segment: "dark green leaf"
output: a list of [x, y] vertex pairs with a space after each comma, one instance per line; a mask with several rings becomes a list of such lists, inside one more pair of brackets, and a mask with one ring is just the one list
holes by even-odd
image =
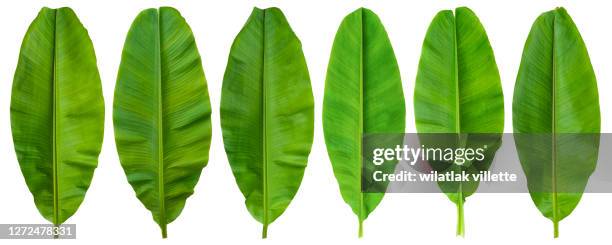
[[152, 214], [154, 219], [161, 226], [163, 238], [167, 236], [166, 225], [178, 217], [184, 206], [187, 198], [192, 195], [203, 168], [207, 163], [211, 137], [211, 111], [206, 82], [200, 58], [191, 29], [177, 10], [167, 7], [158, 9], [148, 9], [141, 12], [134, 21], [125, 41], [115, 92], [113, 116], [116, 142], [121, 162], [128, 179], [139, 199]]
[[14, 144], [21, 169], [29, 189], [33, 194], [35, 203], [41, 214], [54, 225], [60, 225], [75, 213], [83, 200], [91, 182], [98, 160], [103, 138], [104, 122], [104, 104], [94, 49], [87, 32], [73, 11], [68, 8], [53, 9], [43, 8], [30, 26], [23, 40], [18, 63], [14, 78], [11, 100], [11, 122]]
[[236, 181], [246, 200], [246, 206], [252, 216], [264, 225], [262, 236], [266, 237], [268, 225], [284, 212], [299, 188], [307, 162], [313, 138], [314, 105], [309, 75], [300, 42], [293, 32], [281, 11], [277, 8], [261, 9], [255, 8], [247, 22], [234, 41], [231, 49], [223, 83], [221, 103], [221, 123], [225, 149]]

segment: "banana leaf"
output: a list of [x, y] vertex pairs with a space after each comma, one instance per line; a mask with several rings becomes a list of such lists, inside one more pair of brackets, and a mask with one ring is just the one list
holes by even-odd
[[[452, 163], [444, 165], [437, 171], [446, 171], [474, 173], [488, 169], [495, 153], [501, 144], [501, 136], [504, 124], [504, 109], [503, 96], [499, 74], [492, 49], [484, 28], [475, 14], [466, 7], [455, 8], [455, 13], [451, 10], [440, 11], [431, 22], [424, 41], [415, 85], [414, 104], [416, 127], [421, 141], [424, 142], [433, 137], [428, 134], [453, 134], [457, 143], [450, 146], [462, 148], [473, 145], [487, 145], [484, 161], [471, 162], [461, 165]], [[457, 236], [464, 236], [464, 223], [463, 206], [466, 198], [475, 192], [479, 183], [473, 180], [452, 182], [438, 183], [441, 189], [457, 207], [458, 218]], [[489, 134], [490, 137], [475, 137], [469, 134]]]
[[207, 165], [211, 136], [211, 110], [206, 82], [200, 57], [191, 29], [177, 10], [169, 7], [163, 7], [158, 9], [146, 9], [137, 16], [128, 32], [124, 47], [115, 90], [113, 117], [116, 143], [121, 163], [126, 175], [138, 198], [150, 212], [162, 230], [162, 237], [167, 237], [167, 225], [176, 219], [182, 210], [188, 197], [192, 195], [202, 170]]
[[363, 233], [363, 222], [378, 205], [384, 196], [384, 193], [362, 193], [362, 138], [365, 134], [382, 133], [393, 133], [402, 134], [405, 127], [405, 104], [399, 69], [394, 52], [384, 27], [377, 15], [369, 9], [360, 8], [345, 17], [336, 34], [328, 66], [323, 107], [323, 127], [327, 149], [342, 197], [358, 218], [359, 230], [359, 238]]
[[96, 167], [102, 144], [104, 127], [104, 102], [94, 49], [87, 32], [71, 8], [61, 8], [57, 9], [43, 8], [31, 24], [23, 40], [13, 83], [10, 112], [13, 140], [20, 167], [37, 208], [44, 218], [56, 225], [60, 225], [75, 213], [82, 202], [89, 187]]
[[290, 27], [281, 10], [274, 8], [262, 9], [254, 8], [248, 20], [235, 39], [231, 48], [223, 82], [221, 98], [221, 125], [225, 150], [232, 170], [239, 188], [244, 195], [247, 209], [254, 218], [263, 224], [262, 238], [266, 238], [268, 226], [284, 212], [298, 190], [306, 167], [313, 139], [314, 104], [308, 71], [300, 42]]
[[515, 142], [522, 167], [527, 177], [528, 187], [533, 202], [544, 216], [552, 221], [554, 238], [559, 236], [559, 222], [570, 214], [578, 204], [590, 176], [595, 169], [598, 156], [600, 125], [600, 113], [597, 83], [585, 44], [576, 26], [564, 8], [558, 8], [540, 15], [534, 23], [525, 44], [521, 62], [514, 90], [513, 107], [513, 123]]

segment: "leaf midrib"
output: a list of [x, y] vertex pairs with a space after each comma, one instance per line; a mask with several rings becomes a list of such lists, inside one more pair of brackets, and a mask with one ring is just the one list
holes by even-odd
[[164, 174], [165, 171], [163, 159], [163, 117], [162, 74], [162, 66], [161, 43], [161, 36], [162, 34], [160, 29], [161, 23], [161, 16], [160, 9], [156, 9], [157, 22], [156, 29], [156, 49], [157, 55], [156, 59], [157, 65], [157, 99], [158, 112], [157, 119], [157, 138], [158, 140], [157, 145], [158, 157], [157, 162], [158, 166], [158, 176], [159, 214], [159, 221], [162, 231], [162, 237], [167, 237], [166, 231], [167, 221], [165, 203], [165, 197]]
[[552, 46], [551, 44], [552, 52], [551, 50], [552, 58], [552, 92], [551, 90], [552, 98], [552, 147], [551, 151], [552, 157], [551, 161], [552, 183], [552, 201], [553, 221], [556, 227], [558, 220], [558, 211], [557, 188], [557, 183], [556, 176], [557, 172], [556, 165], [556, 143], [557, 123], [556, 116], [557, 118], [556, 107], [556, 71], [555, 48], [555, 31], [556, 13], [556, 9], [553, 14], [552, 29]]
[[57, 100], [59, 96], [56, 94], [59, 92], [57, 84], [57, 46], [56, 48], [57, 43], [56, 38], [57, 40], [57, 10], [53, 10], [54, 14], [53, 37], [53, 61], [52, 66], [53, 75], [52, 79], [53, 93], [53, 110], [52, 114], [53, 122], [53, 128], [52, 130], [53, 134], [52, 138], [53, 158], [53, 165], [52, 169], [53, 173], [53, 224], [57, 226], [60, 223], [59, 218], [59, 194], [58, 171], [58, 167], [59, 151], [57, 150], [58, 134], [57, 128], [59, 128], [59, 123], [57, 119], [58, 110], [57, 106], [58, 106]]
[[359, 154], [359, 177], [360, 183], [358, 192], [360, 193], [359, 207], [359, 236], [362, 236], [363, 228], [363, 222], [365, 218], [365, 211], [364, 194], [362, 191], [362, 185], [363, 185], [361, 177], [363, 174], [363, 166], [361, 166], [363, 163], [363, 154], [362, 150], [363, 146], [363, 135], [365, 131], [364, 124], [365, 111], [364, 108], [364, 81], [365, 72], [363, 63], [364, 57], [364, 41], [365, 43], [364, 33], [366, 32], [364, 22], [364, 11], [362, 7], [360, 10], [360, 60], [359, 85], [359, 100], [360, 106], [359, 127], [359, 132], [358, 136], [359, 148], [358, 150]]
[[[453, 41], [454, 49], [453, 47], [454, 57], [454, 67], [455, 101], [455, 128], [454, 132], [458, 137], [457, 139], [459, 144], [461, 141], [461, 124], [460, 99], [460, 95], [459, 76], [458, 53], [457, 30], [457, 23], [456, 8], [453, 14]], [[459, 180], [458, 185], [457, 195], [458, 193], [457, 205], [461, 207], [463, 206], [463, 193], [462, 182]], [[460, 165], [460, 169], [464, 169]]]
[[266, 46], [265, 48], [266, 30], [266, 8], [262, 12], [262, 45], [261, 60], [262, 58], [261, 70], [262, 102], [262, 139], [263, 143], [262, 147], [263, 161], [263, 192], [263, 223], [262, 238], [267, 238], [267, 231], [269, 220], [269, 214], [268, 209], [269, 203], [268, 184], [268, 158], [267, 160], [268, 154], [267, 150], [268, 148], [268, 137], [266, 137], [267, 131], [267, 122], [266, 118], [268, 113], [266, 113], [267, 107], [266, 87], [265, 70], [265, 54]]

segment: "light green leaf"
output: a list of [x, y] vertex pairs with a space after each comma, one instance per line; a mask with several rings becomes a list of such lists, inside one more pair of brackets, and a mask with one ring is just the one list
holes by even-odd
[[91, 182], [103, 140], [104, 120], [104, 104], [94, 49], [87, 32], [73, 11], [68, 8], [53, 9], [43, 8], [30, 26], [24, 37], [14, 78], [11, 100], [11, 124], [14, 144], [21, 169], [39, 211], [47, 220], [59, 226], [75, 213], [82, 202]]
[[344, 18], [335, 37], [327, 73], [323, 111], [323, 125], [328, 153], [344, 200], [358, 217], [359, 227], [359, 237], [363, 234], [363, 222], [382, 200], [384, 193], [362, 193], [362, 135], [373, 133], [403, 133], [405, 126], [405, 104], [400, 75], [394, 52], [383, 25], [376, 14], [368, 9], [360, 8]]
[[313, 139], [314, 104], [308, 71], [300, 42], [290, 27], [282, 12], [276, 8], [263, 9], [254, 8], [251, 15], [233, 43], [224, 77], [221, 101], [221, 123], [225, 149], [236, 181], [246, 200], [246, 206], [253, 217], [263, 224], [262, 238], [266, 238], [268, 225], [284, 212], [299, 188], [307, 162]]
[[572, 212], [579, 202], [589, 177], [595, 169], [598, 153], [600, 125], [600, 112], [596, 79], [585, 44], [571, 18], [563, 7], [539, 15], [533, 25], [525, 45], [514, 91], [513, 106], [513, 124], [516, 144], [522, 167], [527, 177], [529, 191], [534, 202], [542, 214], [553, 222], [554, 236], [558, 237], [558, 223]]
[[[499, 133], [499, 137], [491, 137], [488, 142], [479, 142], [488, 146], [486, 160], [463, 165], [449, 164], [444, 171], [466, 172], [472, 173], [488, 169], [495, 152], [500, 146], [504, 123], [503, 96], [500, 79], [493, 52], [484, 28], [474, 13], [466, 7], [459, 7], [454, 12], [450, 10], [440, 11], [431, 22], [424, 41], [415, 87], [414, 106], [417, 131], [424, 134], [435, 133], [444, 133], [457, 134], [459, 148], [474, 144], [471, 137], [463, 135], [471, 133]], [[464, 236], [463, 216], [463, 205], [465, 198], [474, 193], [478, 186], [478, 181], [462, 182], [438, 183], [442, 190], [457, 205], [458, 215], [457, 235]]]
[[192, 31], [184, 19], [177, 10], [167, 7], [158, 9], [148, 9], [141, 12], [134, 21], [127, 36], [125, 43], [115, 91], [113, 116], [117, 148], [122, 166], [138, 198], [152, 214], [154, 219], [160, 226], [163, 238], [167, 236], [167, 225], [178, 217], [182, 210], [188, 197], [192, 195], [203, 168], [207, 163], [211, 137], [211, 110], [205, 77]]

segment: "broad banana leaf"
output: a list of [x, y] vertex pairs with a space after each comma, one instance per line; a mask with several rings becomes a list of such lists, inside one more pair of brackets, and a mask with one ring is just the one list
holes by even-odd
[[358, 217], [360, 238], [363, 233], [363, 222], [382, 200], [384, 193], [362, 193], [362, 136], [371, 133], [403, 133], [405, 126], [405, 104], [399, 69], [394, 52], [383, 25], [377, 15], [369, 9], [360, 8], [344, 18], [337, 32], [334, 42], [327, 72], [323, 110], [323, 126], [328, 153], [344, 200]]
[[576, 26], [564, 8], [558, 8], [540, 15], [535, 21], [525, 44], [521, 62], [514, 90], [513, 107], [513, 123], [515, 140], [521, 164], [527, 178], [529, 190], [533, 201], [542, 214], [553, 222], [554, 237], [558, 237], [558, 223], [572, 212], [579, 202], [589, 177], [595, 169], [598, 155], [600, 124], [600, 114], [597, 83], [585, 44]]
[[164, 239], [167, 235], [167, 225], [178, 217], [182, 210], [188, 197], [192, 195], [203, 168], [207, 165], [211, 136], [211, 110], [205, 77], [192, 31], [184, 19], [177, 10], [167, 7], [158, 9], [148, 9], [143, 11], [136, 17], [127, 35], [123, 51], [115, 92], [113, 116], [117, 148], [123, 169], [138, 198], [151, 213], [155, 221], [160, 225]]
[[[431, 22], [423, 44], [414, 93], [414, 107], [417, 130], [419, 134], [430, 134], [435, 133], [456, 134], [459, 148], [474, 144], [473, 138], [466, 134], [492, 133], [494, 137], [488, 137], [488, 142], [479, 141], [478, 144], [484, 144], [488, 146], [485, 160], [462, 165], [452, 164], [446, 165], [444, 171], [475, 173], [489, 168], [494, 154], [501, 144], [501, 136], [504, 124], [504, 109], [503, 96], [500, 79], [493, 52], [484, 28], [475, 14], [465, 6], [456, 9], [454, 15], [452, 10], [440, 11]], [[464, 236], [463, 206], [466, 198], [475, 192], [478, 186], [477, 181], [459, 182], [438, 183], [440, 187], [456, 205], [458, 213], [457, 235]]]
[[244, 196], [247, 209], [255, 219], [263, 224], [262, 238], [266, 238], [268, 226], [285, 211], [299, 188], [307, 162], [313, 139], [314, 104], [308, 71], [300, 42], [290, 27], [281, 10], [274, 8], [262, 9], [254, 8], [245, 25], [235, 39], [231, 49], [222, 87], [221, 104], [221, 124], [225, 150], [238, 186]]
[[13, 138], [16, 154], [28, 187], [33, 195], [36, 206], [43, 217], [56, 225], [60, 225], [75, 213], [82, 202], [91, 182], [98, 160], [103, 138], [104, 122], [104, 102], [94, 49], [87, 32], [71, 8], [61, 8], [57, 9], [43, 8], [30, 26], [23, 40], [13, 83], [10, 112]]

